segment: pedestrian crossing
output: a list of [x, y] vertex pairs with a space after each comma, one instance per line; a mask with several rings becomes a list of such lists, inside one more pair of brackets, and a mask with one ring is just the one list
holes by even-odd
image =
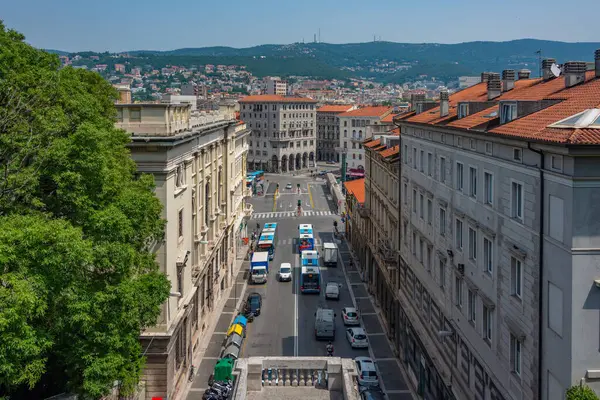
[[[256, 212], [252, 214], [252, 219], [271, 219], [288, 218], [297, 217], [297, 211], [283, 211], [281, 212], [262, 212], [256, 213]], [[335, 215], [330, 211], [310, 211], [302, 211], [301, 216], [302, 217], [320, 216]]]

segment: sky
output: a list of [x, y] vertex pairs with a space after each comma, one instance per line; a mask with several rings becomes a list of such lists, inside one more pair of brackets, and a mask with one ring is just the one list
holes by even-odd
[[182, 0], [173, 1], [155, 0], [104, 0], [100, 1], [80, 0], [0, 0], [2, 4], [0, 16], [6, 26], [24, 34], [28, 43], [36, 47], [74, 52], [83, 51], [169, 50], [178, 48], [216, 46], [247, 47], [263, 44], [286, 44], [312, 40], [319, 31], [322, 43], [352, 43], [372, 41], [375, 35], [385, 41], [416, 43], [454, 43], [483, 40], [496, 41], [531, 38], [572, 42], [600, 42], [600, 32], [597, 28], [597, 14], [598, 0], [506, 0], [491, 2], [476, 0], [395, 0], [363, 1], [353, 0], [336, 1], [328, 0], [276, 1], [270, 0], [230, 1]]

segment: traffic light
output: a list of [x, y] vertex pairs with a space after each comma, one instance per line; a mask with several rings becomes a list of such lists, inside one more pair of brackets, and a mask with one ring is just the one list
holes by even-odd
[[301, 207], [301, 199], [299, 199], [298, 202], [298, 207]]
[[297, 184], [297, 188], [300, 189], [300, 184]]
[[277, 190], [279, 190], [279, 184], [278, 182], [276, 186]]

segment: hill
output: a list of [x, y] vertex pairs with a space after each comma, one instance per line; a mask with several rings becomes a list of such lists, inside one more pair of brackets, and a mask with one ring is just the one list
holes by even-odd
[[538, 68], [538, 50], [542, 50], [543, 56], [556, 58], [559, 63], [570, 60], [592, 61], [594, 50], [600, 48], [600, 43], [571, 43], [530, 39], [522, 39], [504, 42], [470, 42], [454, 44], [377, 42], [342, 44], [314, 43], [295, 43], [287, 45], [268, 44], [246, 48], [219, 47], [185, 48], [166, 51], [129, 51], [130, 55], [150, 58], [156, 62], [169, 60], [173, 65], [198, 64], [244, 64], [256, 75], [309, 75], [325, 78], [368, 77], [383, 81], [399, 82], [414, 79], [423, 74], [444, 80], [463, 75], [476, 75], [483, 71], [498, 71], [509, 68], [529, 68], [536, 76]]

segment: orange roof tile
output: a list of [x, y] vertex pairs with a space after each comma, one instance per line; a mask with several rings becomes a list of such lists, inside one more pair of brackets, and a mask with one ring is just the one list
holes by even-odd
[[392, 107], [382, 106], [375, 106], [373, 107], [366, 107], [346, 112], [339, 117], [384, 117], [394, 109]]
[[499, 106], [497, 104], [493, 106], [474, 114], [453, 121], [447, 124], [446, 126], [465, 129], [472, 129], [479, 126], [491, 121], [498, 117], [488, 117], [494, 112], [498, 113]]
[[379, 139], [375, 140], [371, 140], [363, 142], [363, 147], [370, 148], [372, 148], [380, 145], [381, 140]]
[[381, 120], [382, 123], [387, 123], [392, 124], [393, 122], [393, 118], [398, 114], [389, 113], [391, 114], [389, 114], [383, 118]]
[[350, 105], [325, 105], [317, 109], [317, 112], [322, 112], [341, 113], [346, 112], [352, 108], [354, 106]]
[[380, 153], [382, 157], [386, 158], [393, 155], [398, 154], [399, 154], [400, 148], [400, 146], [398, 145], [384, 150]]
[[239, 100], [240, 103], [257, 102], [292, 102], [296, 103], [300, 102], [309, 103], [317, 103], [317, 101], [313, 99], [304, 97], [283, 96], [277, 95], [250, 95], [243, 98]]
[[346, 187], [347, 192], [352, 194], [356, 199], [360, 203], [364, 203], [365, 199], [365, 178], [344, 182], [344, 186]]

